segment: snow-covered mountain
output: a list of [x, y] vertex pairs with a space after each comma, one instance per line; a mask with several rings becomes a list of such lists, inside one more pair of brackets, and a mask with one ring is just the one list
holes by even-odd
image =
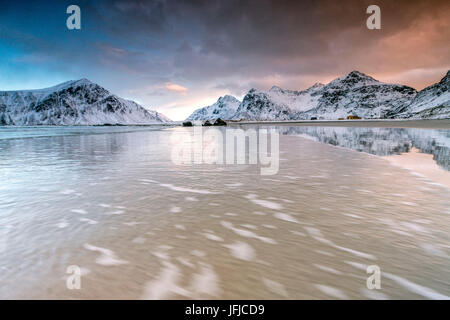
[[411, 103], [391, 112], [395, 118], [414, 118], [419, 119], [423, 118], [432, 119], [450, 119], [450, 71], [448, 71], [446, 75], [440, 82], [427, 87], [419, 92]]
[[229, 95], [225, 95], [224, 97], [220, 97], [217, 102], [209, 106], [195, 110], [186, 120], [192, 121], [199, 120], [214, 120], [220, 118], [223, 120], [228, 120], [232, 118], [241, 102], [234, 97]]
[[348, 75], [335, 79], [326, 85], [316, 84], [308, 89], [303, 91], [284, 90], [275, 86], [267, 92], [251, 89], [244, 98], [233, 118], [237, 120], [241, 119], [250, 120], [307, 120], [313, 118], [335, 120], [339, 118], [345, 118], [349, 115], [356, 115], [362, 118], [386, 118], [390, 111], [411, 103], [418, 91], [407, 86], [383, 83], [369, 76], [357, 71], [352, 71]]
[[34, 90], [12, 91], [0, 91], [0, 125], [92, 125], [115, 124], [140, 124], [163, 123], [171, 121], [167, 117], [155, 111], [147, 110], [135, 102], [118, 97], [100, 86], [85, 79], [69, 81], [50, 88]]

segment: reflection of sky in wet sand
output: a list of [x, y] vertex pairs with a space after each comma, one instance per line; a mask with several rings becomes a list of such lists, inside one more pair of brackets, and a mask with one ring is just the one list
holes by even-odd
[[437, 130], [429, 129], [401, 128], [372, 128], [350, 127], [329, 127], [287, 126], [278, 126], [279, 130], [283, 133], [289, 135], [293, 135], [329, 144], [335, 146], [343, 147], [384, 157], [393, 164], [408, 170], [417, 175], [422, 175], [425, 179], [429, 179], [437, 183], [450, 187], [450, 130], [441, 129]]
[[435, 182], [446, 186], [450, 188], [450, 172], [442, 169], [437, 164], [433, 159], [433, 155], [429, 154], [421, 153], [419, 149], [412, 148], [410, 153], [404, 153], [397, 155], [388, 156], [385, 158], [393, 164], [411, 171], [416, 174], [420, 175], [431, 180]]
[[[261, 176], [258, 166], [212, 165], [176, 166], [170, 160], [170, 135], [173, 130], [189, 133], [190, 127], [164, 130], [44, 137], [33, 139], [0, 139], [0, 298], [91, 298], [156, 299], [164, 298], [279, 299], [360, 299], [447, 298], [450, 294], [448, 284], [450, 265], [450, 196], [449, 189], [387, 162], [384, 158], [306, 139], [293, 135], [280, 135], [281, 169], [275, 176]], [[418, 136], [423, 149], [429, 150], [445, 164], [445, 148], [434, 142], [441, 139], [443, 133], [378, 131], [379, 141], [374, 141], [370, 131], [325, 131], [329, 141], [342, 146], [348, 142], [357, 147], [386, 151], [398, 150], [398, 137], [403, 137], [401, 145], [409, 150], [416, 147], [409, 137]], [[366, 266], [377, 264], [386, 276], [382, 278], [382, 290], [376, 291], [366, 289]], [[66, 267], [77, 264], [82, 270], [82, 290], [68, 290]]]
[[283, 134], [290, 135], [295, 135], [336, 146], [343, 147], [358, 151], [381, 156], [387, 156], [410, 152], [412, 148], [418, 149], [423, 153], [432, 154], [435, 162], [444, 170], [450, 171], [450, 129], [427, 129], [405, 128], [381, 128], [375, 127], [371, 128], [353, 127], [339, 127], [277, 126], [278, 130]]

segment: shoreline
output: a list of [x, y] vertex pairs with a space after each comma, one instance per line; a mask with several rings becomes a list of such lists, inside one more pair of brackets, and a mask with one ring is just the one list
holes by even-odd
[[[436, 129], [450, 129], [450, 119], [413, 119], [409, 120], [403, 119], [362, 119], [360, 120], [288, 120], [254, 121], [235, 121], [225, 120], [228, 126], [251, 125], [280, 125], [313, 126], [353, 127], [372, 127], [395, 128], [413, 128]], [[0, 128], [48, 128], [65, 127], [69, 128], [90, 127], [173, 127], [182, 126], [183, 121], [175, 121], [168, 123], [140, 124], [117, 124], [113, 125], [109, 124], [99, 125], [32, 125], [0, 125]]]
[[254, 124], [263, 125], [287, 125], [310, 126], [323, 126], [346, 127], [372, 127], [395, 128], [413, 128], [436, 129], [450, 129], [450, 119], [416, 119], [412, 120], [398, 119], [393, 120], [379, 119], [368, 119], [364, 120], [296, 120], [274, 121], [250, 121], [228, 122], [226, 123], [231, 126], [240, 125], [250, 125]]

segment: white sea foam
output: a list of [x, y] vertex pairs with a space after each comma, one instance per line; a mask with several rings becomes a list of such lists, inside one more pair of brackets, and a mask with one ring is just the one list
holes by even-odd
[[142, 244], [146, 242], [146, 239], [142, 237], [137, 237], [133, 239], [132, 242], [133, 243], [138, 244]]
[[407, 222], [403, 222], [402, 224], [409, 229], [416, 232], [423, 233], [429, 233], [429, 231], [421, 226], [413, 223]]
[[369, 254], [355, 250], [340, 246], [336, 245], [335, 246], [336, 248], [346, 252], [348, 252], [356, 256], [367, 259], [372, 260], [376, 260], [376, 257], [370, 254]]
[[75, 193], [76, 191], [72, 189], [63, 189], [65, 190], [61, 190], [60, 193], [61, 194], [65, 195], [69, 195]]
[[358, 219], [362, 219], [362, 217], [358, 215], [348, 213], [344, 213], [344, 215], [350, 217]]
[[262, 280], [265, 286], [272, 292], [278, 295], [282, 296], [286, 298], [288, 297], [288, 294], [286, 290], [283, 285], [275, 281], [269, 279], [263, 278]]
[[338, 275], [342, 275], [342, 272], [339, 271], [330, 267], [325, 266], [317, 264], [314, 264], [314, 266], [323, 271], [331, 273]]
[[194, 264], [189, 261], [189, 259], [181, 257], [177, 257], [176, 260], [180, 262], [181, 264], [190, 268], [194, 268], [195, 266]]
[[282, 210], [283, 208], [283, 206], [282, 205], [271, 201], [265, 200], [257, 199], [257, 196], [253, 194], [250, 194], [245, 197], [245, 198], [256, 204], [260, 206], [274, 210]]
[[129, 226], [135, 226], [141, 224], [141, 222], [131, 221], [129, 222], [125, 222], [122, 224]]
[[295, 235], [301, 236], [304, 237], [308, 236], [306, 234], [295, 230], [291, 230], [290, 232]]
[[87, 214], [88, 212], [86, 210], [82, 209], [74, 209], [70, 210], [71, 212], [79, 214]]
[[159, 183], [157, 181], [149, 179], [138, 179], [138, 181], [150, 183]]
[[120, 215], [125, 213], [125, 211], [123, 210], [115, 210], [117, 211], [113, 211], [105, 213], [107, 215]]
[[92, 224], [96, 224], [99, 222], [91, 219], [85, 218], [80, 218], [79, 221], [83, 222], [87, 222], [89, 224], [94, 225]]
[[202, 194], [214, 194], [216, 193], [208, 190], [195, 189], [183, 187], [178, 187], [171, 184], [160, 184], [160, 186], [167, 188], [174, 191], [180, 192], [184, 192]]
[[320, 254], [332, 257], [336, 256], [334, 254], [326, 251], [320, 250], [316, 250], [314, 251]]
[[432, 244], [425, 243], [421, 243], [420, 246], [429, 254], [437, 256], [442, 258], [449, 259], [449, 256], [442, 250], [436, 246]]
[[113, 251], [108, 249], [94, 246], [89, 244], [85, 244], [84, 246], [87, 250], [99, 252], [100, 256], [96, 259], [96, 263], [106, 266], [114, 266], [119, 265], [128, 264], [128, 261], [123, 260], [119, 259]]
[[236, 216], [239, 214], [228, 212], [224, 214], [227, 216]]
[[222, 291], [219, 285], [219, 278], [210, 265], [202, 263], [200, 263], [200, 272], [193, 275], [190, 287], [191, 297], [196, 298], [200, 298], [204, 296], [204, 295], [208, 296], [219, 297]]
[[69, 223], [68, 223], [64, 221], [63, 221], [57, 224], [58, 229], [59, 228], [62, 229], [67, 227], [68, 225], [69, 227]]
[[266, 215], [266, 213], [258, 211], [256, 211], [252, 213], [256, 215], [261, 215], [262, 216]]
[[224, 221], [221, 221], [222, 226], [232, 231], [241, 236], [249, 238], [254, 238], [266, 243], [275, 244], [276, 244], [276, 241], [272, 239], [265, 237], [260, 236], [255, 233], [251, 231], [234, 227], [232, 223]]
[[206, 253], [200, 250], [194, 249], [196, 250], [192, 250], [191, 253], [193, 255], [197, 257], [201, 258], [206, 256]]
[[223, 240], [224, 239], [220, 237], [211, 233], [204, 233], [204, 235], [207, 239], [215, 241], [222, 242]]
[[331, 246], [335, 248], [352, 254], [359, 257], [366, 258], [364, 259], [376, 260], [376, 257], [370, 254], [365, 253], [355, 250], [340, 246], [329, 240], [324, 238], [320, 230], [310, 227], [304, 227], [307, 232], [315, 239], [318, 241]]
[[182, 211], [180, 207], [173, 206], [172, 208], [171, 206], [170, 212], [173, 213], [180, 213]]
[[274, 214], [274, 217], [279, 218], [277, 219], [283, 220], [289, 222], [299, 223], [299, 221], [297, 219], [290, 215], [289, 214], [277, 212], [277, 213]]
[[318, 284], [317, 284], [314, 286], [322, 292], [333, 298], [340, 299], [348, 299], [348, 297], [340, 290], [336, 288], [330, 286]]
[[234, 187], [238, 187], [244, 185], [241, 183], [228, 183], [230, 184], [225, 184], [225, 186], [233, 188]]
[[250, 261], [254, 259], [255, 255], [255, 250], [248, 244], [244, 242], [238, 241], [231, 244], [224, 245], [224, 247], [228, 248], [233, 256], [239, 259], [246, 261]]
[[148, 282], [145, 287], [142, 299], [147, 300], [152, 300], [169, 299], [174, 294], [175, 294], [187, 297], [190, 295], [189, 291], [179, 286], [177, 283], [181, 276], [181, 274], [178, 267], [168, 261], [162, 261], [163, 267], [162, 271], [155, 277], [155, 280]]
[[408, 206], [419, 206], [415, 203], [406, 201], [402, 201], [401, 203]]

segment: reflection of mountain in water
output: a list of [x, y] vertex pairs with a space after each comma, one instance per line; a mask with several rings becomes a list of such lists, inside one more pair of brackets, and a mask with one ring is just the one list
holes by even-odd
[[450, 130], [439, 130], [404, 128], [366, 128], [344, 127], [324, 127], [278, 126], [277, 128], [281, 134], [290, 135], [301, 135], [318, 141], [336, 146], [344, 147], [359, 151], [381, 156], [393, 155], [408, 152], [414, 147], [425, 153], [432, 154], [434, 159], [440, 167], [450, 171]]

